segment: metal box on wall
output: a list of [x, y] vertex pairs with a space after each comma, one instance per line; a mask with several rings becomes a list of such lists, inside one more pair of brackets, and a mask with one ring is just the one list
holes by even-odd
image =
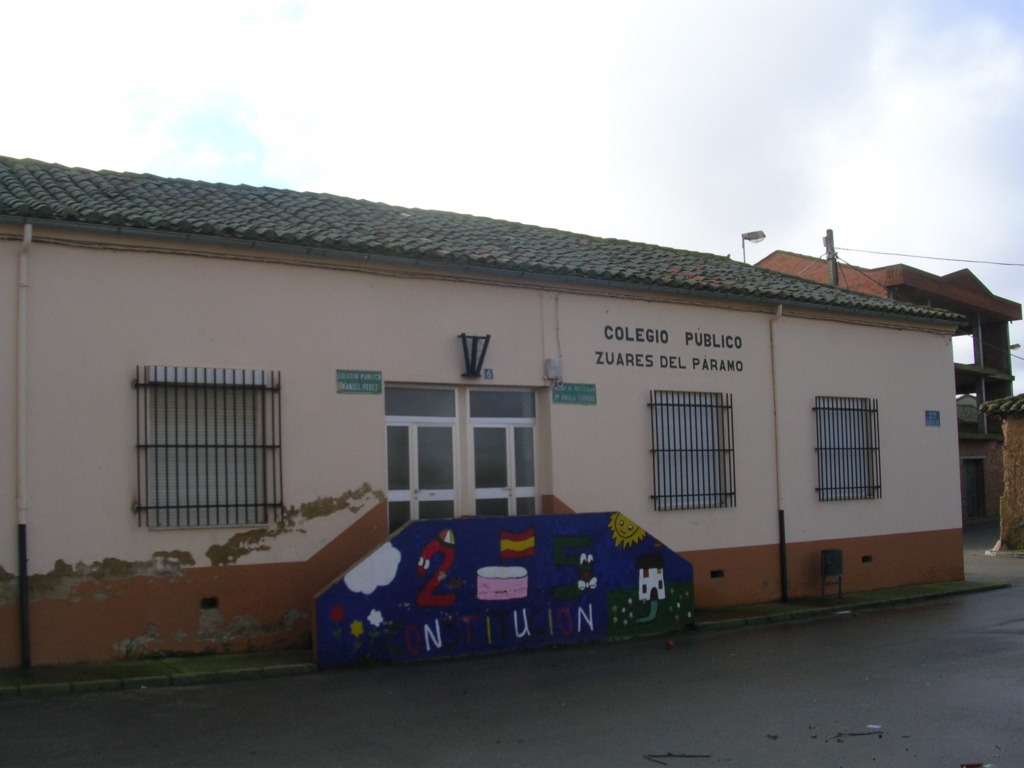
[[822, 595], [824, 598], [825, 590], [827, 585], [838, 585], [838, 596], [842, 597], [843, 559], [843, 552], [839, 549], [825, 549], [821, 551], [821, 565]]

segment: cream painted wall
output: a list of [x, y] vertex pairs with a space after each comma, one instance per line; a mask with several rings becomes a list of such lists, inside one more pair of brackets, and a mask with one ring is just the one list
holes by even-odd
[[[553, 440], [558, 496], [579, 511], [613, 510], [623, 512], [677, 550], [764, 543], [777, 531], [771, 434], [770, 365], [767, 313], [570, 295], [560, 301], [566, 381], [597, 384], [597, 406], [553, 405]], [[655, 512], [653, 506], [649, 395], [651, 389], [732, 393], [736, 439], [737, 507]], [[713, 372], [693, 369], [695, 355], [703, 363], [705, 352], [687, 333], [740, 339], [741, 348], [711, 350], [715, 358], [741, 362], [741, 372]], [[606, 339], [605, 327], [629, 329], [651, 329], [668, 343]], [[611, 354], [617, 364], [619, 355], [643, 355], [644, 367], [603, 364]]]
[[[950, 338], [941, 334], [781, 316], [776, 323], [776, 374], [779, 408], [781, 500], [776, 499], [771, 387], [771, 314], [576, 297], [561, 303], [563, 337], [574, 340], [566, 354], [566, 379], [597, 383], [598, 405], [589, 413], [577, 406], [553, 405], [556, 493], [577, 510], [610, 509], [622, 510], [676, 549], [695, 550], [777, 543], [779, 507], [786, 511], [787, 538], [790, 542], [957, 528], [960, 523], [955, 407]], [[733, 400], [736, 446], [737, 506], [723, 509], [655, 511], [649, 497], [652, 485], [647, 399], [649, 389], [731, 393]], [[882, 465], [882, 498], [870, 501], [818, 502], [814, 402], [817, 394], [879, 399]], [[742, 338], [741, 350], [720, 350], [721, 357], [743, 361], [743, 373], [696, 371], [692, 361], [704, 351], [687, 342], [686, 332], [715, 334]], [[668, 332], [668, 345], [603, 339], [605, 325], [652, 328]], [[653, 354], [655, 368], [610, 367], [596, 364], [596, 351]], [[680, 356], [687, 371], [660, 368], [661, 354]], [[941, 427], [925, 427], [925, 410], [940, 411]]]
[[[57, 560], [91, 563], [110, 557], [145, 562], [157, 551], [186, 550], [203, 566], [207, 549], [244, 529], [157, 531], [138, 526], [130, 509], [135, 490], [135, 393], [130, 385], [138, 364], [277, 369], [282, 376], [284, 490], [288, 508], [346, 493], [365, 484], [382, 493], [387, 483], [383, 396], [341, 395], [335, 392], [335, 369], [382, 370], [385, 382], [464, 386], [458, 333], [493, 334], [486, 362], [494, 377], [473, 386], [528, 387], [538, 390], [538, 491], [553, 494], [577, 511], [621, 510], [678, 551], [775, 543], [778, 535], [771, 388], [770, 311], [744, 311], [273, 263], [159, 253], [85, 249], [38, 244], [33, 247], [30, 390], [31, 571], [44, 572]], [[792, 541], [947, 528], [960, 524], [950, 341], [942, 335], [784, 317], [776, 325], [783, 496]], [[653, 511], [648, 396], [651, 389], [727, 392], [733, 394], [738, 505], [731, 509]], [[879, 501], [818, 504], [815, 494], [813, 399], [818, 393], [880, 398], [884, 497]], [[287, 536], [240, 562], [285, 561], [309, 557], [357, 518], [345, 512], [309, 524], [307, 534]], [[552, 404], [543, 374], [544, 358], [562, 356], [566, 381], [597, 385], [597, 406]], [[692, 358], [705, 356], [687, 333], [742, 340], [740, 349], [718, 349], [714, 357], [741, 362], [742, 372], [695, 371]], [[663, 341], [655, 343], [605, 338], [605, 328], [654, 329]], [[597, 353], [652, 355], [652, 367], [600, 365]], [[14, 572], [13, 524], [0, 531], [0, 565]], [[0, 278], [7, 296], [18, 246], [3, 242]], [[0, 483], [13, 473], [12, 430], [4, 429]], [[0, 360], [12, 359], [12, 334], [0, 334]], [[924, 428], [924, 409], [941, 411], [942, 427]], [[12, 405], [0, 403], [0, 430], [13, 420]], [[0, 370], [0, 392], [7, 393], [11, 374]], [[685, 368], [663, 366], [661, 357], [676, 358]], [[3, 303], [0, 321], [12, 313]]]
[[[156, 551], [184, 550], [205, 565], [204, 552], [240, 530], [150, 530], [137, 526], [131, 508], [135, 485], [135, 392], [130, 385], [138, 364], [277, 369], [282, 373], [283, 445], [285, 504], [290, 507], [346, 493], [365, 484], [382, 493], [386, 484], [383, 396], [336, 394], [336, 369], [380, 369], [388, 382], [462, 385], [462, 353], [456, 335], [494, 333], [502, 342], [493, 344], [486, 363], [495, 370], [494, 385], [536, 386], [542, 383], [542, 362], [536, 358], [542, 324], [540, 299], [535, 293], [272, 263], [165, 254], [73, 249], [36, 243], [33, 249], [33, 292], [31, 308], [30, 425], [31, 553], [33, 572], [48, 571], [56, 560], [89, 563], [111, 557], [131, 561], [149, 560]], [[275, 540], [272, 554], [256, 553], [240, 562], [308, 558], [356, 518], [349, 513], [306, 525], [315, 535]]]
[[[878, 398], [883, 498], [872, 501], [817, 502], [815, 457], [812, 453], [787, 451], [787, 471], [783, 481], [783, 507], [787, 512], [788, 535], [793, 541], [822, 539], [838, 528], [851, 536], [959, 528], [961, 524], [957, 432], [951, 338], [936, 334], [865, 327], [849, 324], [785, 318], [779, 321], [776, 337], [780, 370], [785, 371], [785, 385], [780, 387], [780, 443], [787, 447], [815, 441], [814, 396], [819, 395]], [[940, 413], [940, 426], [926, 426], [925, 410]]]

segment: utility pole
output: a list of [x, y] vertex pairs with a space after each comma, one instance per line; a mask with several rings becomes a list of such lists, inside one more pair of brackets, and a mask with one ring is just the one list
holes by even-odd
[[829, 284], [834, 286], [838, 286], [838, 273], [837, 254], [834, 246], [833, 231], [829, 228], [823, 241], [826, 249], [826, 257], [828, 262]]

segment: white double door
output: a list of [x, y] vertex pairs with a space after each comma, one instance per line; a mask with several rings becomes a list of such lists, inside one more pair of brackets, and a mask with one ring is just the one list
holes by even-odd
[[533, 392], [517, 390], [471, 390], [389, 387], [385, 390], [387, 435], [389, 528], [393, 531], [409, 520], [447, 518], [465, 514], [496, 516], [537, 513], [534, 459], [535, 409]]

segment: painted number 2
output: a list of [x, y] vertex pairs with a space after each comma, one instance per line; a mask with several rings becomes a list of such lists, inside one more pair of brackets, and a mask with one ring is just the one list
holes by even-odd
[[416, 599], [417, 605], [425, 607], [443, 607], [452, 605], [456, 599], [455, 593], [438, 594], [437, 590], [450, 572], [455, 556], [454, 543], [454, 535], [451, 529], [444, 529], [421, 550], [417, 566], [417, 573], [421, 578], [427, 575], [432, 567], [432, 562], [436, 555], [441, 555], [441, 562], [418, 594]]

